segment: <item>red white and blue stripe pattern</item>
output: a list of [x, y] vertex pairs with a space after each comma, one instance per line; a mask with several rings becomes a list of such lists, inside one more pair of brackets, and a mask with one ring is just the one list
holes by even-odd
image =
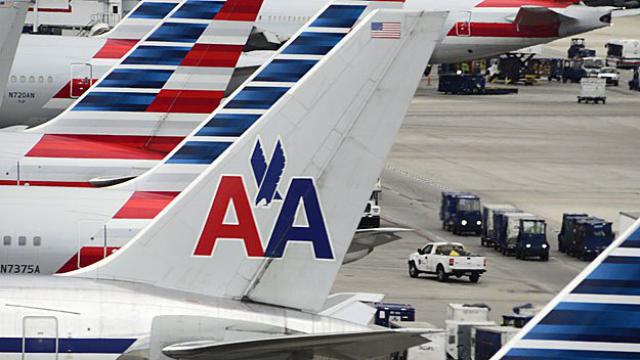
[[[261, 6], [263, 0], [185, 0], [168, 7], [169, 2], [148, 3], [146, 7], [139, 6], [130, 16], [133, 20], [148, 21], [148, 17], [164, 16], [140, 43], [133, 47], [124, 58], [69, 109], [53, 120], [28, 132], [33, 135], [42, 134], [38, 142], [24, 151], [25, 158], [20, 161], [21, 182], [33, 185], [60, 185], [75, 186], [88, 184], [91, 178], [105, 176], [135, 176], [152, 167], [139, 162], [161, 160], [216, 109], [224, 94]], [[0, 183], [15, 184], [14, 170], [5, 180], [0, 179]], [[118, 159], [118, 167], [109, 172], [110, 164]], [[139, 170], [119, 171], [126, 167]], [[160, 6], [156, 11], [152, 11], [153, 6]]]
[[[295, 36], [286, 43], [271, 60], [266, 63], [225, 101], [222, 106], [213, 113], [158, 165], [143, 175], [116, 188], [133, 191], [131, 197], [123, 206], [115, 217], [107, 223], [107, 230], [110, 235], [109, 243], [123, 244], [130, 240], [185, 188], [252, 126], [262, 118], [291, 88], [304, 79], [305, 75], [334, 48], [351, 29], [359, 19], [375, 8], [397, 4], [397, 1], [388, 2], [378, 1], [350, 1], [345, 4], [340, 1], [328, 6]], [[68, 267], [63, 267], [60, 272], [72, 271], [78, 260], [70, 259]], [[335, 22], [332, 17], [339, 19]]]
[[514, 360], [581, 359], [640, 359], [640, 222], [636, 222], [634, 226], [618, 239], [570, 284], [535, 318], [530, 322], [516, 339], [494, 357], [494, 359]]

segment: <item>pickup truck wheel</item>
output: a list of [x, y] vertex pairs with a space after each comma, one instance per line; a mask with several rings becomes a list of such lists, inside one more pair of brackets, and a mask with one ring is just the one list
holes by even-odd
[[479, 281], [480, 275], [476, 273], [469, 275], [469, 279], [471, 283], [477, 283]]
[[412, 261], [410, 262], [409, 263], [409, 273], [410, 277], [415, 278], [419, 277], [419, 272], [414, 262]]
[[444, 269], [440, 264], [437, 268], [437, 278], [439, 282], [445, 282], [448, 280], [448, 276], [444, 271]]

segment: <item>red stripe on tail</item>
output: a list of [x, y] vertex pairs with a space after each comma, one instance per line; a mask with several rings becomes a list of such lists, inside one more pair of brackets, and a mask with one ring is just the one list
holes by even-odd
[[182, 141], [183, 137], [161, 137], [114, 135], [65, 135], [45, 134], [39, 141], [25, 156], [32, 157], [70, 158], [93, 159], [127, 159], [150, 160], [161, 160]]
[[180, 192], [159, 192], [137, 191], [132, 194], [132, 195], [119, 211], [115, 214], [114, 218], [119, 219], [152, 219], [170, 203]]
[[263, 0], [227, 0], [225, 4], [213, 19], [218, 20], [251, 21], [255, 21], [262, 4]]
[[183, 60], [181, 64], [183, 66], [218, 67], [235, 67], [243, 49], [243, 46], [239, 45], [204, 44], [196, 43]]
[[77, 253], [64, 264], [56, 273], [64, 273], [76, 270], [80, 268], [88, 266], [93, 264], [113, 254], [120, 247], [106, 247], [106, 257], [105, 254], [105, 247], [95, 246], [90, 246], [86, 247], [82, 247], [78, 253]]
[[164, 89], [160, 91], [155, 99], [147, 109], [147, 112], [191, 113], [211, 113], [217, 108], [221, 100], [224, 95], [224, 91], [188, 90], [176, 90]]
[[103, 46], [94, 56], [94, 58], [109, 59], [120, 59], [125, 55], [137, 44], [138, 40], [116, 39], [108, 39]]

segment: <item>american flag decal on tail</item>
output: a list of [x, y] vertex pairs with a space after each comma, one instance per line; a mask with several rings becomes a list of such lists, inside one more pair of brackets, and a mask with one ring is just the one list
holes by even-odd
[[400, 39], [401, 35], [401, 22], [371, 22], [371, 37], [381, 39]]

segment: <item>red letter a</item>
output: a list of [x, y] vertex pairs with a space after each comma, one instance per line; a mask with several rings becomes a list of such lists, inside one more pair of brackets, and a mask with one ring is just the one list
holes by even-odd
[[[253, 257], [262, 257], [264, 253], [242, 178], [238, 176], [223, 176], [220, 181], [213, 203], [212, 207], [207, 218], [206, 223], [195, 250], [194, 255], [203, 256], [212, 256], [214, 245], [219, 238], [230, 239], [238, 239], [243, 240], [248, 256]], [[230, 202], [233, 202], [238, 223], [236, 224], [224, 224], [225, 215], [230, 207]]]

